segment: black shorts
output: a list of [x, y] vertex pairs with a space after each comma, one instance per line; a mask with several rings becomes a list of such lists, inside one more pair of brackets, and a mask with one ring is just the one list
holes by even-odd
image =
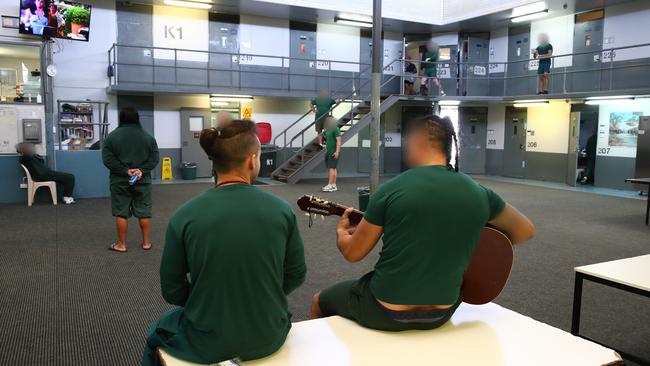
[[325, 164], [327, 169], [336, 169], [338, 164], [338, 159], [334, 158], [330, 152], [326, 152], [325, 157]]
[[139, 218], [150, 218], [152, 214], [151, 184], [140, 184], [130, 185], [127, 183], [122, 182], [110, 184], [112, 215], [116, 217], [121, 217], [128, 218], [132, 216]]
[[358, 280], [345, 281], [334, 285], [322, 291], [319, 297], [319, 306], [323, 316], [329, 316], [338, 315], [355, 321], [366, 328], [388, 331], [421, 330], [426, 330], [438, 328], [447, 322], [460, 304], [460, 299], [450, 308], [419, 311], [394, 311], [386, 308], [379, 303], [371, 292], [370, 287], [370, 282], [374, 272], [370, 272]]
[[330, 115], [326, 114], [321, 116], [316, 116], [315, 125], [315, 129], [317, 133], [321, 133], [323, 131], [324, 127], [324, 123], [325, 121], [329, 116]]

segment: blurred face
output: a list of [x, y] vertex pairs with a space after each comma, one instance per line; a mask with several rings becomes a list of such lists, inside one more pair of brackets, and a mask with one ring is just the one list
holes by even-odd
[[322, 98], [326, 98], [330, 95], [329, 94], [327, 91], [323, 90], [322, 89], [319, 93], [319, 97]]
[[549, 41], [548, 35], [544, 34], [540, 34], [538, 38], [539, 43], [543, 45], [547, 44]]
[[38, 9], [43, 9], [44, 5], [44, 0], [35, 0], [35, 5], [37, 8]]
[[404, 141], [405, 153], [405, 162], [410, 167], [415, 167], [420, 165], [422, 158], [426, 156], [426, 152], [430, 149], [430, 144], [427, 133], [421, 128], [414, 128], [407, 134]]

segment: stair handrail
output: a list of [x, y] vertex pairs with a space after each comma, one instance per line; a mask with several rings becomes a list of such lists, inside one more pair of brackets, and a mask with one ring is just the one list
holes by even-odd
[[[290, 129], [301, 121], [301, 120], [312, 112], [311, 108], [297, 120], [290, 125], [274, 138], [274, 144], [277, 145], [276, 140], [282, 135], [284, 135], [284, 146], [281, 148], [286, 148], [293, 145], [293, 142], [300, 137], [304, 137], [305, 132], [315, 125], [315, 123], [330, 115], [335, 108], [342, 104], [342, 102], [331, 107], [326, 114], [313, 121], [290, 139], [287, 144], [286, 137], [289, 130]], [[352, 105], [355, 99], [351, 98], [362, 91], [361, 90], [372, 80], [368, 79], [360, 85], [358, 91], [354, 91], [347, 96], [341, 99], [344, 101], [350, 99]], [[402, 77], [401, 73], [393, 75], [387, 80], [380, 85], [380, 89], [391, 81], [397, 77]], [[383, 68], [387, 69], [396, 62], [404, 62], [404, 59], [400, 58], [394, 59]], [[360, 71], [359, 74], [369, 71], [371, 67], [367, 67], [364, 71]], [[304, 148], [304, 138], [303, 139], [301, 148]], [[365, 100], [365, 98], [361, 98], [361, 100]], [[338, 90], [333, 93], [338, 93]]]
[[[288, 145], [287, 142], [287, 135], [290, 129], [299, 123], [307, 116], [311, 114], [313, 110], [310, 105], [310, 109], [295, 121], [288, 126], [275, 136], [273, 140], [273, 144], [277, 146], [277, 140], [282, 136], [284, 136], [284, 144], [281, 148], [286, 148], [291, 145], [294, 139], [290, 140]], [[318, 121], [331, 113], [339, 104], [336, 104], [330, 108], [327, 113], [312, 122], [310, 126], [314, 124]], [[368, 67], [358, 72], [360, 75], [365, 72], [369, 71], [372, 67]], [[330, 94], [335, 95], [340, 92], [342, 88], [339, 88]], [[351, 95], [341, 99], [345, 100], [354, 95], [357, 91], [354, 91], [350, 94]], [[354, 88], [354, 78], [352, 78], [352, 85]], [[367, 82], [362, 85], [360, 85], [359, 90], [363, 86], [365, 86]]]

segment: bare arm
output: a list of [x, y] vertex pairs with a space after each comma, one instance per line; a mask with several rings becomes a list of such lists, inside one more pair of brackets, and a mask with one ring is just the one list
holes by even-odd
[[338, 158], [340, 154], [341, 142], [341, 136], [337, 136], [339, 137], [336, 137], [336, 149], [333, 155], [335, 159], [339, 159]]
[[489, 225], [501, 231], [507, 235], [513, 244], [518, 244], [523, 243], [531, 239], [535, 234], [535, 228], [532, 222], [523, 214], [510, 204], [506, 204], [505, 208], [492, 220], [488, 222]]
[[357, 262], [362, 260], [375, 246], [383, 234], [383, 227], [372, 224], [362, 219], [358, 226], [353, 226], [349, 220], [349, 216], [353, 209], [349, 208], [342, 217], [337, 228], [337, 246], [345, 259], [351, 262]]

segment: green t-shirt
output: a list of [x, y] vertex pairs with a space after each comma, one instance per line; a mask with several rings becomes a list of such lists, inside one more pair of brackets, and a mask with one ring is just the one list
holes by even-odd
[[325, 131], [324, 135], [326, 143], [326, 148], [327, 152], [331, 154], [335, 152], [336, 152], [337, 143], [336, 138], [340, 136], [341, 136], [341, 132], [339, 128], [337, 127], [331, 127]]
[[[191, 200], [178, 209], [168, 224], [160, 271], [162, 294], [166, 302], [183, 307], [182, 326], [174, 341], [177, 344], [190, 343], [194, 349], [169, 349], [170, 353], [184, 359], [199, 360], [208, 363], [239, 357], [245, 360], [266, 356], [281, 347], [291, 326], [291, 317], [286, 296], [304, 282], [306, 271], [303, 245], [294, 214], [288, 203], [253, 186], [237, 184], [208, 190]], [[185, 278], [190, 273], [191, 285]]]
[[434, 62], [438, 61], [438, 52], [436, 51], [427, 51], [423, 53], [422, 58], [422, 63], [421, 68], [425, 69], [429, 69], [436, 68], [437, 64], [433, 63]]
[[[553, 46], [549, 43], [545, 45], [541, 45], [536, 48], [536, 50], [539, 56], [544, 56], [548, 54], [549, 52], [553, 50]], [[551, 59], [549, 58], [539, 58], [539, 63], [542, 64], [549, 64], [551, 63]]]
[[125, 183], [129, 181], [128, 169], [140, 169], [143, 174], [142, 178], [135, 183], [142, 184], [151, 183], [151, 172], [157, 165], [159, 161], [159, 153], [156, 140], [142, 128], [138, 125], [128, 124], [119, 127], [110, 133], [103, 142], [102, 155], [103, 162], [110, 172], [110, 180], [111, 184], [118, 183]]
[[416, 305], [445, 305], [455, 303], [459, 296], [463, 275], [469, 264], [473, 251], [486, 223], [500, 213], [505, 205], [504, 201], [493, 191], [478, 184], [464, 174], [451, 171], [442, 166], [428, 166], [411, 169], [383, 184], [371, 197], [364, 217], [369, 223], [384, 227], [383, 246], [369, 287], [376, 298], [393, 304]]
[[332, 106], [336, 104], [336, 102], [333, 98], [329, 97], [325, 98], [316, 97], [311, 100], [311, 104], [315, 106], [316, 106], [316, 117], [317, 119], [327, 114]]

